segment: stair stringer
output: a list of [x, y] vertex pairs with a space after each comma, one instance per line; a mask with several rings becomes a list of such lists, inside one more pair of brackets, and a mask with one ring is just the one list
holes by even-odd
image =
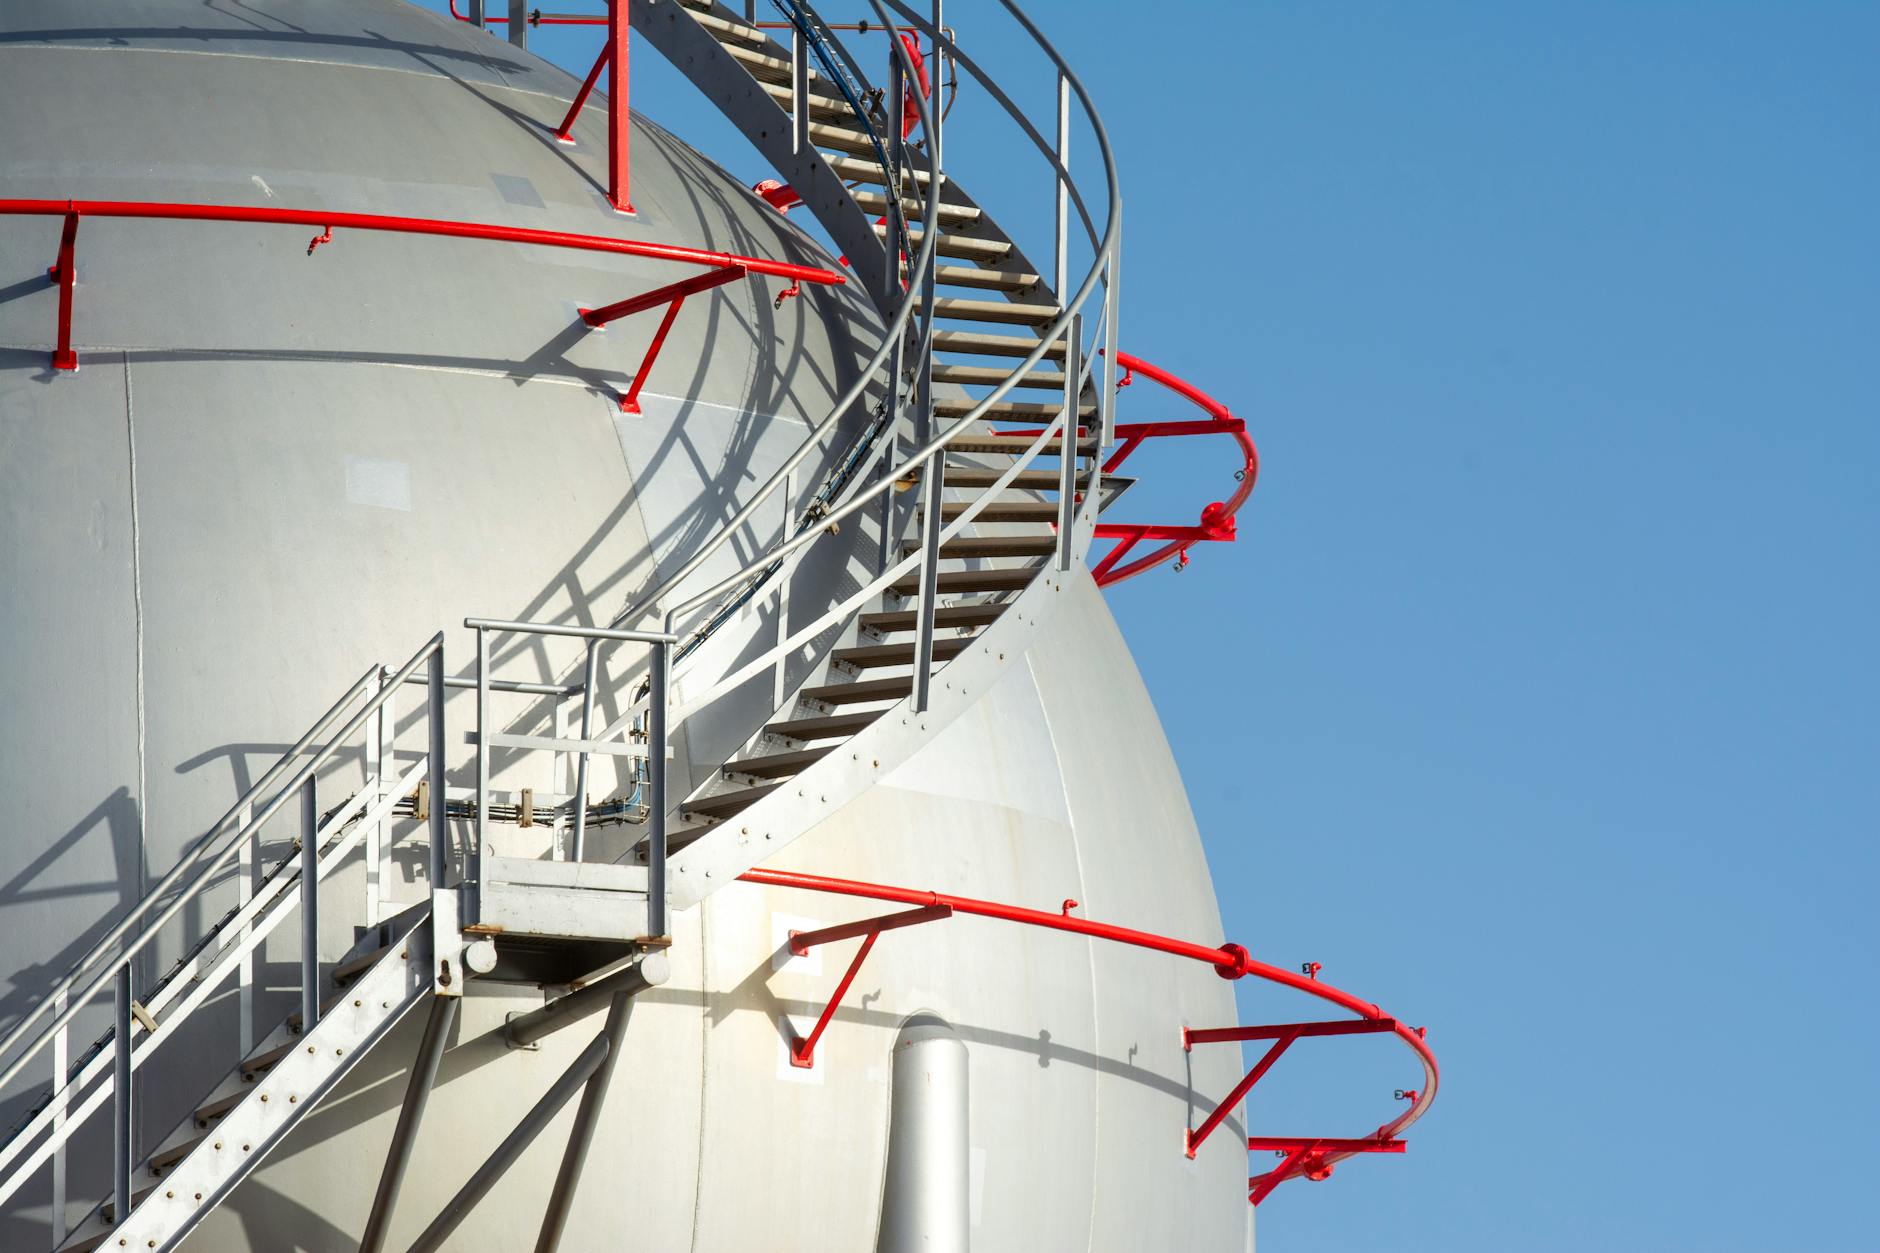
[[[253, 1170], [431, 988], [431, 928], [427, 906], [407, 915], [405, 924], [383, 956], [309, 1032], [296, 1038], [304, 1043], [255, 1080], [247, 1096], [212, 1128], [195, 1150], [163, 1174], [156, 1189], [113, 1232], [105, 1247], [171, 1250]], [[179, 1128], [179, 1133], [193, 1125], [193, 1111]]]
[[687, 909], [785, 847], [848, 804], [905, 761], [971, 707], [1012, 667], [1020, 662], [1043, 625], [1057, 609], [1069, 580], [1089, 577], [1079, 557], [1068, 572], [1046, 565], [1013, 601], [1010, 608], [975, 638], [975, 644], [935, 673], [928, 709], [916, 715], [908, 697], [887, 708], [867, 727], [787, 783], [734, 816], [719, 823], [672, 857], [668, 867], [670, 903], [674, 909]]
[[[674, 0], [648, 0], [631, 6], [633, 32], [646, 38], [736, 127], [792, 188], [841, 250], [865, 294], [879, 307], [885, 286], [886, 248], [874, 232], [873, 219], [855, 201], [843, 179], [832, 170], [814, 143], [794, 150], [790, 115], [766, 94], [758, 80], [707, 31], [692, 19], [692, 11]], [[716, 3], [711, 11], [715, 17], [742, 22], [742, 15]], [[789, 50], [772, 41], [763, 49], [772, 56], [789, 57]], [[884, 144], [892, 137], [882, 132]]]

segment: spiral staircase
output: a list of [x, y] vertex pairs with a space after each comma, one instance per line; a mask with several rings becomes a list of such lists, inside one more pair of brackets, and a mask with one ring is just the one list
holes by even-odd
[[[426, 1049], [436, 1051], [468, 977], [567, 983], [597, 971], [619, 999], [661, 977], [666, 908], [687, 909], [813, 827], [913, 754], [1017, 662], [1084, 559], [1104, 492], [1099, 455], [1112, 424], [1119, 201], [1103, 129], [1075, 77], [1015, 4], [1003, 8], [1053, 67], [1058, 105], [1054, 145], [930, 14], [872, 0], [878, 27], [901, 24], [927, 48], [935, 83], [944, 68], [971, 74], [1017, 123], [1056, 201], [1056, 256], [1039, 265], [942, 166], [940, 98], [905, 92], [921, 71], [897, 39], [884, 88], [871, 85], [854, 53], [804, 5], [780, 4], [792, 27], [786, 46], [743, 13], [706, 0], [630, 0], [632, 31], [653, 44], [752, 141], [839, 248], [886, 323], [886, 336], [852, 388], [777, 474], [666, 582], [620, 614], [608, 639], [649, 646], [652, 657], [614, 726], [556, 737], [503, 736], [487, 711], [490, 692], [532, 690], [478, 673], [477, 786], [451, 787], [445, 778], [445, 688], [472, 684], [444, 674], [442, 632], [400, 666], [373, 666], [0, 1043], [0, 1088], [45, 1065], [55, 1078], [0, 1148], [0, 1205], [31, 1181], [53, 1178], [55, 1249], [173, 1249], [414, 1006], [432, 1003]], [[492, 827], [530, 826], [534, 804], [596, 822], [621, 814], [575, 793], [516, 797], [490, 787], [485, 753], [510, 745], [580, 756], [632, 756], [647, 783], [646, 836], [618, 866], [494, 857]], [[302, 1007], [258, 1037], [246, 1019], [226, 1073], [153, 1148], [135, 1143], [136, 1072], [217, 994], [241, 986], [245, 1009], [257, 947], [296, 916], [302, 929]], [[880, 560], [860, 590], [805, 615], [774, 647], [723, 672], [713, 634], [778, 593], [804, 555], [861, 514], [877, 529]], [[711, 776], [672, 802], [661, 765], [674, 728], [806, 645], [824, 649], [816, 668]], [[350, 856], [381, 859], [395, 821], [415, 819], [426, 837], [431, 901], [351, 918], [360, 942], [336, 958], [318, 951], [319, 882]], [[701, 568], [828, 443], [840, 423], [872, 404], [868, 439], [793, 512], [798, 521], [772, 549], [706, 588]], [[160, 978], [139, 989], [133, 977], [157, 938], [239, 869], [240, 900]], [[77, 1134], [110, 1128], [113, 1186], [83, 1220], [66, 1229], [66, 1151]], [[1099, 230], [1063, 160], [1074, 95], [1095, 134], [1108, 214]], [[493, 912], [586, 893], [597, 902], [579, 916], [616, 921], [511, 928], [501, 952], [489, 939]], [[326, 810], [315, 799], [322, 767], [357, 740], [369, 767], [366, 785]], [[424, 751], [394, 753], [396, 695], [415, 684], [425, 690]], [[378, 1248], [402, 1168], [395, 1143], [363, 1248]], [[562, 1098], [602, 1075], [610, 1034], [603, 1032]], [[1074, 209], [1091, 262], [1080, 279], [1065, 275]], [[261, 836], [298, 816], [291, 845], [270, 865]], [[921, 117], [917, 142], [907, 142], [898, 123], [904, 94]], [[75, 1055], [72, 1034], [103, 1017], [110, 1027]], [[447, 822], [474, 821], [477, 838], [453, 851]], [[437, 1247], [455, 1223], [445, 1214], [413, 1248]], [[646, 926], [619, 924], [622, 901], [644, 906]], [[559, 693], [578, 694], [591, 717], [595, 690], [572, 679]], [[412, 1077], [418, 1113], [428, 1076], [423, 1058]], [[486, 622], [478, 631], [542, 629], [547, 625]], [[691, 692], [669, 701], [667, 672]]]

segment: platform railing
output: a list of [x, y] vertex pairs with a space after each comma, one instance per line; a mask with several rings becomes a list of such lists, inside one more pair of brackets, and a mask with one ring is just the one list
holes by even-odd
[[[131, 1178], [137, 1155], [134, 1139], [135, 1072], [227, 979], [251, 977], [254, 950], [297, 908], [301, 922], [299, 969], [301, 1030], [310, 1032], [320, 1017], [319, 883], [423, 780], [433, 797], [443, 797], [444, 661], [441, 632], [389, 676], [376, 665], [356, 682], [77, 962], [0, 1040], [0, 1090], [14, 1083], [34, 1060], [51, 1050], [53, 1067], [48, 1095], [0, 1146], [0, 1202], [13, 1193], [44, 1161], [61, 1155], [68, 1138], [108, 1101], [111, 1113], [113, 1193], [120, 1214], [132, 1209]], [[252, 891], [244, 878], [241, 901], [148, 990], [137, 987], [138, 960], [183, 910], [226, 882], [225, 872], [255, 846], [265, 826], [288, 811], [296, 821], [298, 849], [272, 867]], [[422, 670], [427, 685], [428, 749], [400, 772], [389, 755], [376, 755], [379, 771], [340, 805], [321, 815], [316, 786], [320, 772], [356, 742], [370, 761], [385, 741], [377, 718], [399, 687]], [[76, 1064], [68, 1063], [70, 1031], [77, 1019], [109, 993], [111, 1030]], [[447, 842], [444, 806], [433, 803], [425, 832], [429, 884], [440, 887], [446, 878]], [[63, 1183], [63, 1162], [55, 1170], [55, 1183]]]

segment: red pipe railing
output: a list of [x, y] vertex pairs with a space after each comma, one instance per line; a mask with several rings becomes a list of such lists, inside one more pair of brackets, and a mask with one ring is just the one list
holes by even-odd
[[[833, 1016], [835, 1006], [881, 929], [960, 914], [974, 915], [1120, 943], [1204, 963], [1225, 979], [1238, 979], [1249, 975], [1319, 997], [1356, 1015], [1360, 1022], [1302, 1024], [1183, 1031], [1183, 1045], [1243, 1039], [1273, 1039], [1277, 1044], [1249, 1078], [1211, 1115], [1206, 1129], [1212, 1131], [1290, 1042], [1302, 1037], [1376, 1032], [1393, 1034], [1414, 1050], [1426, 1074], [1422, 1089], [1400, 1092], [1410, 1107], [1366, 1137], [1351, 1139], [1289, 1139], [1284, 1142], [1285, 1161], [1276, 1169], [1249, 1179], [1249, 1200], [1257, 1204], [1279, 1183], [1292, 1177], [1326, 1178], [1336, 1162], [1359, 1153], [1401, 1151], [1400, 1134], [1426, 1112], [1438, 1092], [1438, 1066], [1421, 1028], [1407, 1027], [1372, 1004], [1316, 979], [1316, 962], [1297, 973], [1254, 959], [1242, 945], [1227, 943], [1218, 948], [1071, 915], [1072, 900], [1056, 913], [944, 893], [795, 872], [755, 868], [739, 876], [742, 881], [768, 886], [800, 889], [910, 905], [931, 912], [922, 917], [899, 915], [791, 936], [791, 948], [861, 935], [868, 937], [809, 1041], [810, 1048]], [[793, 1062], [811, 1064], [801, 1040], [792, 1043]], [[1251, 1136], [1248, 1150], [1272, 1147], [1281, 1142]], [[1185, 1146], [1191, 1153], [1205, 1134], [1190, 1133]]]
[[[1110, 586], [1174, 559], [1185, 566], [1189, 547], [1198, 542], [1232, 542], [1236, 537], [1235, 516], [1254, 488], [1260, 467], [1257, 449], [1242, 422], [1222, 403], [1169, 372], [1128, 353], [1117, 352], [1116, 362], [1125, 372], [1119, 386], [1128, 386], [1137, 373], [1189, 400], [1209, 415], [1206, 420], [1118, 425], [1114, 431], [1121, 444], [1103, 466], [1103, 474], [1110, 475], [1147, 440], [1162, 437], [1221, 434], [1234, 437], [1244, 456], [1236, 490], [1227, 500], [1208, 503], [1196, 525], [1098, 523], [1095, 538], [1118, 541], [1091, 570], [1098, 586]], [[1122, 559], [1140, 543], [1160, 541], [1163, 546], [1124, 565]]]
[[[398, 216], [252, 206], [128, 201], [22, 199], [0, 199], [0, 216], [43, 216], [64, 218], [56, 265], [47, 272], [60, 289], [54, 368], [67, 371], [79, 368], [71, 337], [76, 271], [76, 233], [81, 217], [195, 221], [290, 225], [320, 229], [307, 246], [308, 255], [332, 240], [335, 228], [413, 234], [626, 255], [707, 267], [717, 282], [754, 274], [828, 285], [844, 284], [843, 275], [825, 269], [662, 243], [490, 224]], [[610, 315], [591, 325], [660, 303], [675, 302], [716, 282], [700, 284], [696, 280], [676, 284], [597, 312]], [[657, 353], [657, 343], [634, 380], [634, 394]]]

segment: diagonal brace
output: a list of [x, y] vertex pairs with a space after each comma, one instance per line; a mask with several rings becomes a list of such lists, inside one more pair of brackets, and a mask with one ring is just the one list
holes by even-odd
[[1230, 1042], [1268, 1040], [1274, 1041], [1261, 1059], [1198, 1128], [1185, 1133], [1184, 1145], [1186, 1154], [1192, 1160], [1198, 1148], [1259, 1081], [1293, 1042], [1300, 1038], [1393, 1031], [1396, 1027], [1395, 1019], [1358, 1019], [1211, 1029], [1183, 1029], [1183, 1048], [1190, 1051], [1195, 1043]]
[[686, 297], [729, 283], [745, 276], [748, 269], [742, 265], [731, 265], [711, 270], [637, 296], [598, 309], [580, 308], [579, 313], [589, 327], [601, 328], [614, 321], [666, 303], [667, 310], [627, 391], [620, 401], [621, 411], [628, 413], [640, 413], [638, 396]]
[[1249, 1203], [1257, 1207], [1281, 1182], [1300, 1175], [1321, 1182], [1332, 1174], [1333, 1162], [1326, 1159], [1328, 1154], [1342, 1155], [1364, 1153], [1403, 1153], [1406, 1144], [1402, 1139], [1376, 1138], [1357, 1139], [1278, 1137], [1248, 1137], [1249, 1151], [1275, 1151], [1284, 1155], [1284, 1160], [1270, 1172], [1249, 1178]]
[[861, 936], [865, 938], [823, 1012], [807, 1038], [791, 1040], [791, 1065], [807, 1069], [813, 1067], [815, 1046], [833, 1018], [839, 1005], [881, 932], [948, 918], [954, 913], [952, 905], [939, 904], [806, 932], [790, 932], [789, 947], [798, 956], [804, 955], [815, 945]]

